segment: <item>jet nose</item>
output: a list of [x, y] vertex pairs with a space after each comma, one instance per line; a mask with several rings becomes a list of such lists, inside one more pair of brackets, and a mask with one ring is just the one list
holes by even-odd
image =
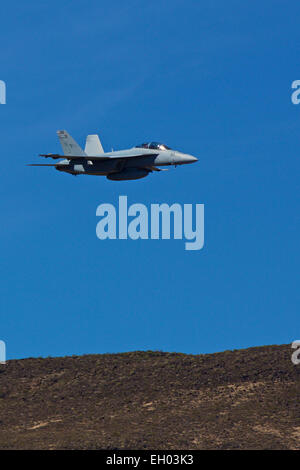
[[193, 163], [199, 160], [195, 157], [191, 155], [178, 152], [177, 153], [176, 151], [174, 164], [178, 164], [178, 165], [182, 164]]
[[198, 158], [195, 157], [191, 155], [185, 155], [184, 157], [185, 163], [193, 163], [199, 160], [198, 159]]

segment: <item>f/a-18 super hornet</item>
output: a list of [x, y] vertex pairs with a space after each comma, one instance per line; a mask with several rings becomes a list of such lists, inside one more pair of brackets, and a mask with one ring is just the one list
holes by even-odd
[[171, 149], [167, 146], [157, 142], [143, 143], [127, 150], [114, 151], [105, 153], [102, 146], [98, 135], [88, 135], [87, 137], [84, 151], [66, 131], [62, 130], [57, 132], [63, 151], [63, 155], [57, 154], [42, 154], [39, 156], [55, 159], [63, 159], [56, 163], [50, 164], [30, 164], [30, 166], [52, 166], [61, 171], [75, 175], [85, 174], [86, 175], [104, 175], [111, 180], [131, 180], [143, 178], [153, 171], [163, 171], [157, 167], [173, 165], [179, 165], [196, 162], [197, 158], [191, 155], [186, 154]]

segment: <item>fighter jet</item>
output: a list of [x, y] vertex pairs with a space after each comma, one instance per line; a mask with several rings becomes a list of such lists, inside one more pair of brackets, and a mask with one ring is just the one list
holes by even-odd
[[176, 151], [161, 143], [156, 142], [144, 143], [126, 150], [113, 151], [105, 153], [98, 135], [88, 135], [87, 137], [84, 151], [68, 133], [64, 130], [57, 131], [64, 155], [56, 154], [40, 154], [41, 157], [56, 159], [64, 159], [56, 163], [50, 164], [29, 164], [29, 166], [52, 166], [61, 171], [74, 175], [104, 175], [110, 180], [133, 180], [143, 178], [147, 176], [154, 171], [162, 171], [161, 166], [179, 165], [196, 162], [197, 158], [193, 156]]

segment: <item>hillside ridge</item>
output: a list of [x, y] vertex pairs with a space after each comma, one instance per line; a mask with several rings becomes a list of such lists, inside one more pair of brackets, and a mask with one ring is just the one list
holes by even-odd
[[0, 365], [0, 449], [300, 449], [300, 418], [299, 395], [300, 366], [296, 366], [291, 362], [292, 345], [271, 345], [238, 350], [196, 355], [155, 351], [136, 351], [123, 353], [41, 358], [29, 358], [9, 361], [4, 365]]

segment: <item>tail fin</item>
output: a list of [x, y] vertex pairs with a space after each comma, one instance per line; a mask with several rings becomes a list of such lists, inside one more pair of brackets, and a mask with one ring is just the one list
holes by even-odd
[[90, 156], [94, 156], [103, 154], [104, 152], [103, 148], [102, 146], [98, 135], [88, 135], [86, 139], [85, 151], [86, 155]]
[[61, 144], [63, 151], [64, 155], [69, 156], [86, 156], [85, 152], [82, 149], [76, 142], [68, 133], [68, 132], [64, 130], [59, 130], [61, 131], [57, 131], [57, 134]]

